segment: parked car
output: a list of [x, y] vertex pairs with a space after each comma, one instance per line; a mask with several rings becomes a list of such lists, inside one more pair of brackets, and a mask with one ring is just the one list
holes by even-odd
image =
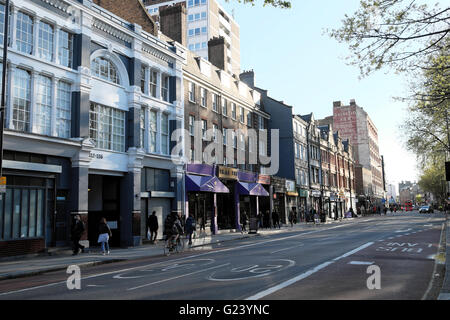
[[431, 206], [423, 206], [419, 209], [419, 213], [432, 213], [434, 212]]

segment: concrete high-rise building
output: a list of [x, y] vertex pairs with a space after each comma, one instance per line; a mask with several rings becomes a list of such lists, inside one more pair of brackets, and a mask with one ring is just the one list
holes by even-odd
[[161, 7], [175, 5], [183, 3], [187, 10], [186, 29], [185, 37], [187, 42], [183, 44], [191, 51], [207, 60], [211, 61], [208, 46], [208, 41], [214, 38], [223, 37], [226, 43], [226, 65], [224, 70], [232, 74], [240, 75], [240, 45], [239, 26], [230, 14], [228, 14], [220, 4], [215, 0], [144, 0], [144, 4], [148, 11], [155, 21], [159, 21], [161, 18], [159, 14]]

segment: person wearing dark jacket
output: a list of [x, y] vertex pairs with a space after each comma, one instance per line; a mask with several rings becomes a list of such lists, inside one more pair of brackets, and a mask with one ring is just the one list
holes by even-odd
[[190, 215], [186, 220], [185, 226], [185, 230], [187, 237], [188, 235], [189, 243], [187, 244], [192, 245], [192, 235], [193, 233], [196, 229], [195, 221], [194, 217]]
[[85, 247], [79, 244], [79, 242], [85, 229], [84, 223], [82, 222], [80, 217], [79, 215], [75, 215], [71, 231], [71, 239], [73, 242], [73, 255], [77, 255], [80, 251], [83, 252]]
[[156, 216], [156, 212], [154, 210], [151, 215], [148, 218], [148, 225], [150, 232], [150, 239], [151, 243], [155, 243], [157, 236], [157, 232], [159, 227], [158, 222], [158, 220]]
[[100, 219], [99, 230], [99, 234], [98, 243], [101, 243], [102, 254], [104, 255], [106, 254], [110, 255], [109, 245], [108, 243], [109, 239], [112, 235], [112, 233], [107, 223], [105, 218]]

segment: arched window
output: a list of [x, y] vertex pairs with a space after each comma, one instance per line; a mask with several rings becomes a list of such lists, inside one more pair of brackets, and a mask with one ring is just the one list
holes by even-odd
[[116, 84], [120, 84], [120, 78], [119, 78], [116, 66], [109, 60], [105, 58], [101, 57], [96, 57], [91, 63], [91, 71], [93, 75], [105, 80], [112, 82]]

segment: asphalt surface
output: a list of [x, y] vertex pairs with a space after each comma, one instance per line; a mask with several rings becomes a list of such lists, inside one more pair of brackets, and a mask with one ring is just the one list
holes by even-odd
[[367, 300], [372, 299], [401, 300], [410, 299], [417, 300], [429, 298], [435, 267], [435, 256], [438, 250], [444, 216], [439, 214], [429, 215], [420, 215], [414, 212], [395, 216], [380, 216], [359, 218], [353, 223], [332, 225], [315, 229], [288, 232], [201, 247], [167, 257], [161, 256], [98, 266], [81, 268], [80, 289], [68, 289], [77, 283], [72, 275], [62, 271], [18, 279], [0, 281], [0, 299], [86, 300], [109, 299], [132, 300], [150, 299], [157, 300], [250, 300], [266, 299], [277, 300], [320, 299], [350, 299]]

